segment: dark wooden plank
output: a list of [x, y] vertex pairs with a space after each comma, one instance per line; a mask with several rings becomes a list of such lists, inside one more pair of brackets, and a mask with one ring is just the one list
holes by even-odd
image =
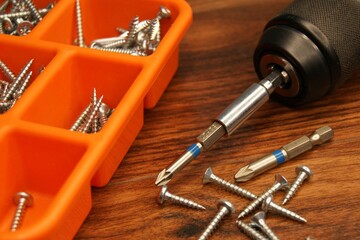
[[[331, 95], [317, 102], [293, 110], [274, 102], [267, 103], [233, 135], [218, 142], [213, 148], [196, 159], [174, 178], [169, 185], [169, 190], [175, 194], [197, 201], [207, 207], [208, 211], [197, 211], [174, 205], [170, 203], [160, 206], [155, 202], [160, 189], [154, 185], [157, 174], [181, 154], [184, 149], [200, 134], [225, 107], [257, 79], [252, 66], [252, 54], [265, 23], [284, 7], [289, 1], [278, 1], [222, 0], [212, 1], [192, 0], [187, 2], [192, 6], [194, 13], [194, 23], [181, 44], [179, 70], [155, 109], [145, 111], [145, 124], [140, 134], [110, 182], [105, 188], [93, 188], [93, 209], [77, 234], [75, 239], [197, 239], [216, 212], [216, 201], [221, 197], [233, 202], [237, 209], [237, 213], [248, 204], [248, 201], [232, 195], [211, 184], [202, 186], [202, 176], [206, 168], [211, 166], [219, 176], [232, 181], [234, 175], [240, 167], [303, 135], [307, 135], [320, 126], [329, 125], [335, 130], [335, 136], [332, 141], [316, 148], [279, 168], [274, 169], [240, 186], [258, 194], [273, 184], [274, 174], [281, 173], [291, 181], [295, 178], [295, 167], [300, 164], [307, 164], [316, 174], [306, 183], [294, 199], [287, 206], [309, 220], [307, 224], [300, 224], [274, 216], [268, 216], [268, 223], [281, 239], [305, 239], [308, 235], [315, 239], [359, 239], [360, 231], [357, 223], [360, 218], [359, 204], [360, 180], [359, 154], [360, 140], [359, 122], [360, 116], [360, 72], [356, 73], [350, 80]], [[235, 227], [236, 213], [230, 218], [225, 220], [212, 239], [248, 239]], [[276, 197], [276, 201], [280, 202], [284, 194], [280, 192]]]

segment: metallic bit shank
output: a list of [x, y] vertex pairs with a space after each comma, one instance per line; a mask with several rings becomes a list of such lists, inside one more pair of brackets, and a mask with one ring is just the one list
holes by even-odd
[[312, 149], [314, 146], [319, 145], [329, 140], [333, 137], [333, 130], [327, 126], [323, 126], [315, 131], [313, 134], [308, 137], [306, 136], [301, 137], [285, 145], [278, 150], [276, 150], [272, 153], [263, 157], [258, 160], [247, 165], [243, 167], [236, 173], [235, 178], [237, 182], [242, 182], [247, 181], [254, 177], [287, 161], [294, 158], [303, 153]]
[[225, 134], [229, 135], [233, 132], [248, 118], [268, 100], [270, 95], [274, 90], [277, 87], [283, 82], [285, 82], [288, 77], [285, 71], [279, 71], [275, 69], [269, 75], [258, 83], [253, 84], [248, 90], [223, 111], [211, 126], [198, 136], [197, 143], [190, 146], [181, 157], [174, 162], [167, 168], [162, 170], [159, 174], [155, 182], [156, 186], [161, 186], [167, 184], [174, 175], [200, 154], [203, 150], [207, 150]]
[[238, 98], [229, 106], [218, 116], [217, 120], [225, 126], [228, 135], [232, 134], [235, 130], [268, 100], [270, 95], [274, 90], [277, 87], [283, 82], [283, 79], [287, 77], [285, 72], [279, 72], [275, 70], [271, 73], [264, 79], [258, 83], [255, 83], [249, 88]]

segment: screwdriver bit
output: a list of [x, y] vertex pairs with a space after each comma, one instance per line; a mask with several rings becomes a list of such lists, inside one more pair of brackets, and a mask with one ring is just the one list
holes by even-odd
[[178, 159], [160, 172], [155, 182], [156, 186], [162, 186], [167, 184], [171, 180], [173, 176], [204, 151], [207, 150], [222, 137], [225, 135], [230, 135], [247, 119], [266, 102], [268, 101], [271, 93], [284, 82], [286, 82], [288, 78], [287, 73], [283, 70], [277, 69], [275, 66], [270, 74], [258, 83], [255, 83], [248, 88], [245, 92], [226, 108], [206, 130], [197, 137], [196, 142], [189, 147], [187, 149]]
[[332, 129], [328, 126], [323, 126], [315, 131], [310, 137], [304, 136], [291, 142], [290, 143], [275, 151], [270, 154], [263, 157], [262, 158], [243, 167], [236, 173], [235, 178], [236, 182], [244, 182], [249, 180], [260, 174], [277, 166], [311, 149], [315, 146], [324, 143], [332, 138], [334, 133]]

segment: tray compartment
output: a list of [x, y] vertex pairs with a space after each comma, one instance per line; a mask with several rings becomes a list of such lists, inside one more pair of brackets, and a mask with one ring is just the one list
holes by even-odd
[[133, 62], [120, 60], [112, 61], [108, 59], [100, 59], [95, 57], [91, 57], [86, 54], [72, 52], [58, 60], [58, 68], [47, 74], [47, 84], [44, 91], [40, 92], [30, 100], [28, 106], [23, 112], [22, 119], [28, 121], [61, 128], [69, 129], [78, 117], [90, 102], [94, 87], [96, 89], [98, 98], [102, 95], [104, 96], [103, 101], [111, 108], [115, 108], [137, 77], [141, 70], [142, 66]]
[[[46, 69], [57, 53], [57, 49], [50, 47], [52, 46], [44, 45], [32, 44], [27, 42], [19, 41], [19, 38], [11, 40], [10, 36], [3, 39], [0, 38], [0, 45], [1, 49], [0, 55], [0, 59], [12, 72], [16, 77], [25, 65], [32, 59], [34, 59], [32, 64], [28, 72], [32, 71], [32, 75], [25, 91], [21, 97], [10, 110], [1, 115], [4, 115], [16, 108], [20, 103], [25, 96], [31, 91], [32, 87], [36, 82], [41, 80], [46, 71]], [[1, 70], [0, 72], [0, 79], [10, 82], [5, 76]], [[43, 66], [45, 69], [40, 75], [39, 71]]]
[[[32, 235], [35, 231], [47, 232], [48, 228], [41, 230], [43, 225], [51, 224], [52, 214], [63, 207], [55, 199], [67, 198], [62, 194], [58, 194], [68, 185], [66, 190], [69, 194], [76, 192], [80, 196], [82, 192], [76, 189], [79, 183], [67, 184], [65, 184], [87, 150], [87, 144], [78, 141], [62, 140], [53, 135], [48, 135], [25, 128], [13, 128], [9, 127], [0, 132], [1, 159], [6, 159], [7, 161], [0, 161], [0, 214], [1, 218], [0, 229], [0, 234], [3, 239], [9, 239], [5, 236], [13, 236], [25, 234], [27, 240], [31, 237], [25, 233]], [[24, 218], [24, 221], [20, 229], [14, 233], [8, 232], [16, 207], [13, 203], [13, 196], [20, 191], [25, 191], [33, 195], [34, 199], [34, 203], [32, 207], [28, 208]], [[76, 199], [67, 199], [67, 208], [72, 209], [72, 203]], [[54, 223], [60, 223], [58, 218]], [[80, 184], [80, 186], [85, 186], [85, 184]], [[90, 211], [90, 205], [87, 210]]]
[[[86, 45], [90, 46], [91, 41], [99, 38], [114, 37], [120, 35], [115, 28], [120, 27], [128, 30], [130, 22], [137, 14], [141, 20], [153, 19], [159, 10], [160, 5], [169, 6], [169, 4], [165, 1], [152, 1], [148, 0], [132, 1], [119, 1], [105, 0], [101, 1], [81, 0], [80, 4], [82, 11], [82, 18], [84, 37]], [[75, 1], [68, 1], [65, 6], [58, 8], [56, 12], [42, 28], [37, 31], [36, 35], [42, 39], [48, 41], [72, 45], [77, 36], [77, 32], [75, 6]], [[175, 8], [171, 6], [172, 16], [171, 18], [161, 20], [161, 33], [164, 36], [172, 24], [176, 19], [178, 12]]]

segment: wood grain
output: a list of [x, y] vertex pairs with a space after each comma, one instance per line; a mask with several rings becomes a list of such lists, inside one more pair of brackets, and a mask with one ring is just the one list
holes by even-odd
[[[301, 224], [272, 215], [268, 215], [268, 223], [281, 239], [305, 239], [308, 235], [313, 239], [360, 239], [359, 219], [360, 167], [359, 161], [360, 149], [360, 131], [359, 127], [360, 111], [360, 72], [356, 73], [347, 83], [322, 100], [294, 109], [288, 108], [276, 102], [269, 102], [231, 136], [223, 139], [180, 172], [169, 184], [169, 192], [194, 200], [206, 206], [207, 211], [196, 211], [169, 203], [159, 207], [156, 201], [159, 191], [154, 182], [159, 172], [179, 156], [225, 107], [257, 79], [252, 64], [252, 55], [263, 28], [267, 21], [288, 4], [288, 0], [253, 1], [249, 0], [188, 0], [194, 12], [193, 25], [182, 42], [180, 53], [180, 65], [177, 73], [158, 104], [154, 109], [146, 111], [144, 127], [109, 184], [103, 188], [93, 188], [93, 208], [75, 238], [80, 239], [197, 239], [216, 212], [216, 201], [221, 198], [231, 200], [237, 209], [236, 214], [224, 220], [211, 239], [247, 239], [235, 226], [236, 215], [250, 202], [233, 195], [212, 184], [202, 186], [202, 175], [207, 167], [212, 166], [217, 175], [230, 181], [240, 167], [303, 135], [308, 135], [320, 126], [329, 125], [334, 129], [335, 135], [333, 140], [285, 164], [241, 185], [258, 195], [273, 184], [276, 172], [282, 174], [292, 181], [295, 177], [295, 167], [304, 163], [313, 170], [315, 176], [306, 182], [296, 196], [287, 206], [308, 220], [308, 224]], [[278, 193], [275, 201], [280, 202], [285, 193]]]

